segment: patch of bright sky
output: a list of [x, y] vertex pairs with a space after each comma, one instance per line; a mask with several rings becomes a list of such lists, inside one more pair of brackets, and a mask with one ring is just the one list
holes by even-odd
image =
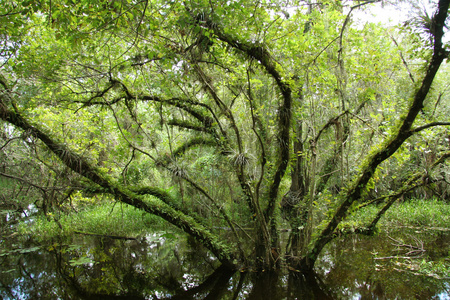
[[[394, 4], [384, 4], [383, 2], [379, 2], [371, 4], [368, 4], [360, 9], [353, 10], [352, 15], [352, 19], [358, 24], [363, 25], [368, 22], [374, 22], [382, 24], [386, 26], [393, 26], [405, 23], [407, 21], [418, 17], [419, 14], [426, 14], [431, 17], [434, 13], [437, 7], [437, 1], [417, 1], [413, 8], [411, 3], [406, 2]], [[447, 29], [443, 39], [444, 42], [450, 42], [450, 35]]]
[[364, 7], [356, 9], [352, 12], [354, 20], [361, 23], [370, 22], [378, 22], [388, 26], [397, 25], [411, 18], [411, 9], [409, 5], [383, 5], [383, 3], [376, 3], [372, 4], [368, 4]]

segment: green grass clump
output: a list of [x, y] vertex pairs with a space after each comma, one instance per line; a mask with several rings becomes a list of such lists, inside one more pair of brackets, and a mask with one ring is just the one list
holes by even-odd
[[[149, 231], [150, 228], [158, 226], [159, 222], [159, 218], [124, 204], [120, 204], [107, 203], [101, 205], [85, 207], [77, 213], [73, 212], [69, 214], [38, 216], [31, 222], [20, 224], [17, 231], [22, 235], [28, 236], [37, 241], [43, 241], [58, 237], [69, 237], [76, 231], [86, 233], [104, 235], [111, 235], [129, 237], [136, 237]], [[55, 220], [58, 220], [61, 228]]]
[[[378, 225], [382, 227], [415, 226], [427, 227], [450, 228], [450, 204], [436, 199], [412, 199], [405, 201], [395, 203], [384, 215], [379, 222]], [[356, 228], [369, 225], [380, 209], [381, 209], [382, 205], [374, 206], [369, 206], [357, 211], [340, 224], [339, 228]]]
[[396, 204], [388, 210], [382, 220], [381, 219], [382, 224], [388, 225], [393, 224], [407, 226], [420, 226], [450, 228], [450, 204], [434, 199], [427, 200], [419, 199], [413, 199]]

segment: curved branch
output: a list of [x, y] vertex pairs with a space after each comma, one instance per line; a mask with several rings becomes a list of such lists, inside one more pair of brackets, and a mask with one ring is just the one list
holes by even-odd
[[139, 195], [150, 195], [155, 197], [159, 199], [165, 203], [166, 204], [175, 209], [179, 209], [175, 199], [168, 193], [164, 190], [160, 188], [147, 186], [145, 187], [133, 187], [129, 188], [131, 191]]
[[349, 113], [348, 109], [337, 116], [332, 118], [321, 128], [316, 136], [313, 141], [315, 145], [316, 144], [317, 144], [319, 139], [323, 132], [331, 126], [336, 124], [342, 116], [343, 116]]
[[5, 144], [1, 146], [0, 147], [0, 151], [4, 149], [2, 148], [5, 148], [8, 144], [14, 140], [21, 139], [23, 138], [21, 137], [14, 137], [12, 138], [7, 140]]
[[[406, 192], [420, 186], [427, 184], [425, 180], [429, 177], [427, 170], [416, 174], [410, 178], [403, 184], [401, 189], [392, 195], [385, 196], [391, 198], [376, 215], [369, 226], [367, 226], [367, 230], [368, 234], [372, 234], [375, 232], [375, 228], [377, 224], [386, 211], [392, 206], [392, 204]], [[433, 168], [442, 163], [446, 160], [450, 158], [450, 150], [442, 155], [439, 159], [434, 162], [431, 168]]]
[[[240, 131], [236, 123], [235, 119], [231, 110], [225, 104], [220, 98], [216, 92], [214, 87], [211, 83], [212, 81], [203, 71], [198, 64], [193, 64], [194, 68], [197, 73], [202, 81], [205, 88], [211, 96], [218, 107], [230, 123], [230, 127], [231, 127], [236, 137], [239, 154], [243, 154], [243, 144]], [[247, 202], [252, 212], [255, 213], [257, 209], [253, 200], [253, 194], [251, 189], [245, 178], [246, 178], [245, 174], [244, 165], [236, 165], [236, 175], [240, 185], [246, 197]], [[223, 137], [229, 142], [225, 133]]]
[[216, 141], [198, 137], [191, 139], [184, 143], [172, 152], [172, 157], [177, 158], [175, 157], [179, 157], [182, 155], [190, 149], [197, 146], [217, 146], [217, 142]]
[[58, 188], [52, 187], [52, 188], [40, 186], [33, 183], [23, 178], [8, 174], [1, 172], [0, 171], [0, 176], [3, 177], [15, 180], [20, 181], [28, 185], [40, 190], [45, 193], [48, 190], [62, 190], [65, 188]]
[[205, 132], [207, 133], [211, 131], [207, 128], [190, 123], [192, 122], [182, 120], [174, 119], [171, 120], [167, 121], [167, 125], [180, 127], [181, 128], [189, 129], [194, 131], [201, 132]]
[[[77, 111], [85, 107], [96, 105], [103, 105], [110, 106], [118, 103], [123, 100], [128, 101], [133, 100], [150, 101], [172, 106], [180, 109], [186, 112], [208, 127], [212, 128], [215, 120], [222, 133], [224, 133], [217, 118], [210, 107], [203, 103], [195, 101], [191, 99], [187, 99], [176, 97], [168, 99], [164, 99], [156, 96], [148, 95], [134, 95], [123, 82], [116, 79], [110, 79], [110, 85], [104, 89], [95, 93], [95, 94], [85, 101], [73, 101], [76, 103], [81, 103], [82, 105]], [[112, 90], [112, 87], [120, 86], [125, 93], [108, 101], [104, 100], [100, 101], [93, 101], [96, 99], [105, 97], [108, 92]], [[192, 106], [198, 106], [203, 108], [210, 112], [213, 118], [200, 111], [193, 108]]]
[[291, 111], [292, 105], [292, 91], [288, 83], [284, 81], [283, 76], [279, 73], [280, 67], [271, 56], [268, 50], [262, 45], [243, 42], [225, 33], [217, 26], [210, 21], [206, 21], [206, 26], [222, 41], [234, 48], [246, 54], [252, 58], [258, 60], [266, 71], [275, 81], [282, 95], [283, 99], [279, 109], [278, 122], [279, 134], [278, 136], [280, 153], [276, 171], [273, 176], [272, 182], [269, 188], [269, 203], [266, 209], [265, 214], [267, 220], [271, 218], [275, 210], [279, 187], [288, 166], [290, 154], [289, 152], [290, 136], [290, 129], [292, 113]]
[[248, 99], [250, 103], [251, 116], [252, 120], [252, 130], [255, 134], [258, 140], [258, 142], [261, 148], [261, 157], [260, 176], [256, 185], [255, 192], [256, 201], [258, 204], [259, 200], [260, 187], [264, 177], [265, 166], [267, 162], [265, 147], [263, 140], [256, 128], [257, 120], [260, 125], [261, 121], [257, 115], [255, 115], [255, 107], [252, 90], [251, 86], [250, 73], [248, 68], [247, 71], [247, 81], [248, 89], [246, 94]]

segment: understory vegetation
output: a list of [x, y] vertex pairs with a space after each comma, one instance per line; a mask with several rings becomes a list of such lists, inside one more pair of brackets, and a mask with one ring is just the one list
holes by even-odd
[[[381, 219], [378, 226], [383, 229], [387, 228], [391, 230], [404, 226], [410, 226], [424, 228], [433, 228], [439, 230], [450, 230], [450, 203], [434, 198], [429, 199], [412, 199], [394, 203], [393, 208], [385, 213], [385, 214]], [[369, 223], [377, 213], [379, 208], [375, 206], [368, 206], [359, 213], [351, 216], [350, 218], [341, 224], [341, 228], [352, 228], [354, 230]]]
[[[18, 224], [17, 231], [24, 239], [44, 243], [56, 238], [71, 239], [75, 233], [82, 234], [91, 234], [108, 237], [139, 238], [157, 231], [182, 234], [176, 227], [168, 227], [158, 218], [144, 213], [128, 205], [106, 201], [102, 204], [86, 205], [79, 207], [77, 212], [62, 213], [56, 216], [50, 213], [46, 216], [42, 215], [32, 216], [28, 221]], [[416, 227], [422, 229], [450, 231], [450, 204], [437, 199], [412, 199], [394, 204], [394, 209], [387, 212], [380, 221], [378, 225], [382, 230], [394, 231], [403, 227]], [[361, 227], [372, 219], [378, 211], [378, 207], [367, 207], [360, 213], [351, 217], [340, 225], [340, 229], [344, 228], [346, 233]], [[281, 229], [289, 224], [280, 224]]]
[[156, 217], [148, 214], [144, 214], [135, 208], [119, 203], [104, 203], [100, 205], [96, 204], [80, 208], [78, 212], [64, 213], [57, 213], [57, 215], [50, 213], [46, 215], [38, 215], [25, 222], [18, 225], [17, 231], [23, 238], [45, 243], [52, 239], [58, 238], [65, 239], [70, 239], [76, 234], [92, 234], [109, 237], [137, 238], [151, 232], [148, 230], [157, 231], [161, 228], [161, 221]]

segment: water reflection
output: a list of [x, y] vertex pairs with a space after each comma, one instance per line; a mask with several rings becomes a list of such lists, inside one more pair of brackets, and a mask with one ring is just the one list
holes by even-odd
[[328, 250], [323, 255], [316, 269], [326, 286], [334, 290], [335, 298], [344, 299], [450, 299], [450, 292], [449, 288], [450, 280], [449, 275], [432, 277], [433, 273], [413, 268], [426, 260], [442, 260], [447, 257], [450, 249], [450, 234], [443, 232], [415, 232], [415, 230], [402, 230], [402, 232], [391, 233], [399, 240], [405, 241], [405, 245], [415, 245], [414, 241], [419, 238], [426, 250], [420, 255], [406, 258], [404, 250], [387, 235], [383, 235], [377, 238], [373, 238], [361, 236], [354, 236], [341, 239], [329, 245]]
[[[421, 275], [400, 266], [398, 260], [376, 258], [391, 255], [394, 248], [387, 238], [347, 237], [332, 243], [324, 253], [314, 274], [301, 274], [293, 272], [234, 273], [220, 267], [214, 259], [193, 240], [165, 233], [154, 233], [140, 240], [118, 240], [88, 236], [80, 236], [70, 244], [57, 241], [45, 246], [28, 245], [12, 241], [3, 241], [0, 257], [0, 298], [9, 299], [282, 299], [449, 299], [450, 278], [440, 279]], [[437, 258], [448, 253], [450, 241], [448, 234], [427, 234], [423, 235], [428, 256]]]

